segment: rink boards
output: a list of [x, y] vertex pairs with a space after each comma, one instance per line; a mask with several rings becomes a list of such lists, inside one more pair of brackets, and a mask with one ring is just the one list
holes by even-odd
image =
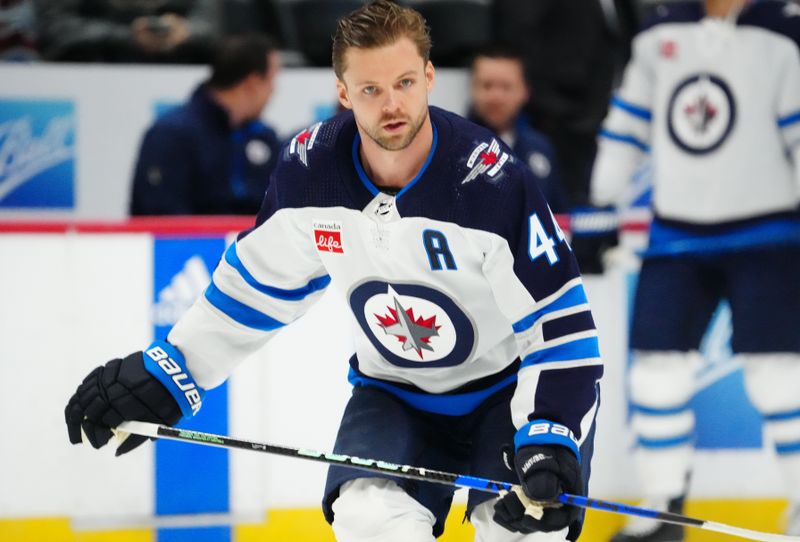
[[[155, 336], [163, 334], [191, 297], [200, 293], [232, 231], [248, 225], [237, 221], [196, 223], [203, 234], [186, 234], [198, 228], [166, 222], [90, 225], [64, 232], [56, 225], [0, 226], [0, 330], [0, 382], [5, 383], [0, 405], [6, 437], [0, 453], [0, 541], [67, 540], [145, 540], [202, 542], [206, 540], [325, 540], [331, 537], [317, 510], [325, 475], [325, 467], [291, 459], [213, 450], [176, 443], [151, 443], [126, 456], [114, 459], [112, 451], [68, 445], [62, 407], [82, 377], [97, 364], [141, 348]], [[262, 441], [330, 451], [349, 389], [346, 361], [353, 347], [344, 305], [333, 290], [309, 314], [280, 333], [264, 350], [245, 362], [225, 387], [211, 391], [196, 427]], [[691, 513], [709, 519], [774, 531], [782, 508], [780, 481], [769, 450], [763, 450], [759, 422], [742, 395], [740, 371], [727, 355], [724, 313], [708, 341], [710, 363], [700, 375], [704, 386], [695, 403], [699, 431]], [[600, 334], [601, 349], [607, 365], [591, 486], [593, 496], [612, 499], [635, 499], [637, 493], [630, 462], [631, 438], [625, 429], [627, 402], [623, 381], [626, 362], [627, 307], [635, 272], [625, 266], [584, 280]], [[614, 515], [592, 515], [583, 540], [598, 540], [619, 521]], [[453, 531], [444, 540], [466, 540], [469, 526], [459, 524], [463, 513], [452, 514]], [[694, 540], [717, 540], [706, 535]]]

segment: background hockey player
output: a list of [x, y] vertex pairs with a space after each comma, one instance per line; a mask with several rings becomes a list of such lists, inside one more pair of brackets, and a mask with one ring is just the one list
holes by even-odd
[[[363, 6], [339, 22], [333, 49], [339, 101], [351, 110], [299, 133], [283, 151], [255, 226], [227, 249], [206, 292], [169, 333], [168, 340], [95, 369], [81, 384], [65, 410], [71, 442], [81, 442], [81, 429], [95, 448], [107, 444], [112, 428], [128, 418], [172, 424], [199, 411], [204, 390], [221, 384], [242, 360], [265, 344], [280, 328], [301, 316], [333, 281], [352, 310], [356, 351], [349, 364], [354, 391], [344, 413], [334, 452], [466, 473], [521, 483], [528, 498], [550, 501], [562, 491], [586, 494], [602, 368], [594, 323], [572, 253], [526, 166], [508, 158], [511, 151], [490, 132], [426, 102], [435, 78], [427, 27], [417, 12], [383, 0]], [[339, 541], [429, 542], [442, 532], [454, 489], [331, 467], [322, 507]], [[575, 541], [581, 529], [581, 514], [575, 507], [547, 508], [540, 520], [524, 514], [523, 498], [512, 492], [501, 499], [472, 491], [467, 507], [479, 541]], [[124, 454], [142, 441], [130, 436], [117, 451]], [[507, 444], [516, 453], [506, 468], [500, 450]]]
[[[800, 217], [798, 210], [800, 179], [800, 6], [776, 1], [750, 3], [739, 0], [710, 0], [702, 3], [679, 3], [660, 8], [655, 19], [635, 38], [633, 57], [601, 132], [601, 148], [593, 176], [593, 199], [600, 205], [614, 202], [650, 151], [654, 170], [654, 219], [636, 293], [631, 340], [634, 359], [629, 378], [640, 480], [650, 506], [680, 511], [686, 491], [693, 444], [694, 418], [690, 407], [701, 336], [721, 299], [728, 299], [733, 313], [733, 351], [742, 361], [748, 398], [763, 416], [766, 432], [772, 438], [791, 496], [788, 532], [800, 535], [800, 339], [796, 319], [800, 306]], [[637, 519], [614, 538], [614, 542], [683, 540], [682, 528]]]
[[497, 46], [484, 48], [476, 54], [471, 64], [470, 105], [469, 119], [495, 132], [531, 170], [538, 180], [540, 189], [554, 213], [565, 213], [569, 211], [570, 204], [565, 190], [561, 183], [558, 165], [552, 145], [546, 136], [532, 127], [523, 109], [531, 95], [525, 76], [523, 61], [520, 55], [511, 49]]

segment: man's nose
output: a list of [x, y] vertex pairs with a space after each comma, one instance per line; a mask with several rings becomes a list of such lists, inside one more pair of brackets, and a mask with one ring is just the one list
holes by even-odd
[[397, 94], [394, 90], [391, 90], [386, 93], [386, 98], [383, 105], [383, 111], [387, 113], [397, 111], [399, 107], [399, 102]]

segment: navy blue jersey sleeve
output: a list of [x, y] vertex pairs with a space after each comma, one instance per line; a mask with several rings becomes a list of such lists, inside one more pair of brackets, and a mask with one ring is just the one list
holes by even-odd
[[534, 444], [558, 444], [569, 448], [580, 458], [579, 447], [588, 436], [599, 402], [598, 382], [603, 372], [596, 330], [577, 264], [570, 247], [537, 186], [534, 177], [524, 168], [518, 168], [517, 205], [508, 215], [514, 218], [507, 233], [487, 260], [486, 271], [499, 304], [510, 320], [519, 346], [521, 362], [516, 393], [512, 401], [512, 417], [518, 430], [515, 440], [516, 447]]

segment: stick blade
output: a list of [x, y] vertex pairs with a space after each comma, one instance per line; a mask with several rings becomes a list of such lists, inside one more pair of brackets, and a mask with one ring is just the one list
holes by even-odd
[[159, 438], [158, 431], [159, 425], [147, 422], [133, 421], [127, 421], [120, 424], [116, 429], [116, 433], [130, 433], [155, 438]]

